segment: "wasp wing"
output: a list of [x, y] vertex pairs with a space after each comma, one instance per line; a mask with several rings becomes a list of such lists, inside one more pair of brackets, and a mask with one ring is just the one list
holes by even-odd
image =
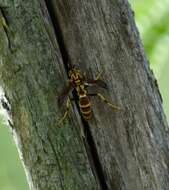
[[85, 83], [86, 86], [93, 86], [97, 85], [99, 87], [106, 89], [108, 89], [108, 87], [106, 83], [102, 80], [98, 79], [98, 80], [87, 79]]

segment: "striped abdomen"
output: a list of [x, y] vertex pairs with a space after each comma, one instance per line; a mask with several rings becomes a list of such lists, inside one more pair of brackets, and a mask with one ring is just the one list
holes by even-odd
[[91, 111], [91, 106], [89, 98], [86, 96], [82, 96], [84, 97], [79, 97], [79, 104], [80, 110], [85, 120], [89, 120], [90, 119], [92, 114]]

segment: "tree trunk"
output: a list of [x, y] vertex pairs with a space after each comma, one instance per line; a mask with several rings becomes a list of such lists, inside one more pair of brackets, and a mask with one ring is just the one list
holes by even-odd
[[[48, 0], [28, 0], [4, 1], [0, 0], [0, 15], [1, 19], [0, 36], [0, 73], [1, 85], [4, 90], [4, 98], [2, 102], [9, 115], [9, 122], [27, 173], [30, 189], [43, 190], [79, 190], [83, 189], [90, 190], [169, 190], [169, 137], [168, 128], [162, 107], [162, 102], [156, 81], [148, 66], [130, 8], [126, 0]], [[98, 72], [103, 71], [102, 78], [108, 85], [108, 90], [100, 91], [110, 102], [121, 107], [122, 111], [114, 112], [105, 104], [96, 97], [92, 98], [93, 117], [89, 122], [85, 122], [81, 117], [76, 104], [72, 103], [70, 116], [66, 118], [63, 125], [59, 127], [57, 122], [63, 116], [63, 110], [57, 106], [57, 98], [66, 84], [68, 67], [69, 63], [78, 65], [81, 70], [90, 74], [94, 77]]]

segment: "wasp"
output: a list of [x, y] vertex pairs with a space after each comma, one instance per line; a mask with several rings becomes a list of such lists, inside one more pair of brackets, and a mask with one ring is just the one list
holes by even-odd
[[69, 70], [68, 75], [69, 78], [67, 87], [64, 89], [63, 93], [59, 96], [58, 101], [59, 106], [61, 106], [67, 97], [66, 106], [66, 110], [63, 116], [59, 121], [59, 124], [62, 123], [67, 116], [69, 112], [69, 110], [71, 106], [71, 100], [68, 95], [73, 90], [75, 90], [77, 94], [78, 98], [78, 103], [80, 110], [81, 114], [86, 121], [90, 120], [92, 116], [92, 108], [90, 98], [90, 96], [97, 96], [104, 102], [114, 110], [121, 110], [121, 108], [112, 104], [100, 93], [89, 93], [86, 89], [90, 86], [98, 86], [102, 88], [108, 89], [107, 86], [107, 85], [104, 81], [100, 80], [100, 75], [101, 77], [102, 72], [99, 73], [95, 79], [87, 79], [84, 73], [83, 73], [75, 66], [71, 66], [73, 67]]

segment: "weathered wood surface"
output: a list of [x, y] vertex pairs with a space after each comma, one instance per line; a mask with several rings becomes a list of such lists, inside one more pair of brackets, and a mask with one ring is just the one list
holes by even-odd
[[18, 142], [18, 147], [25, 165], [29, 179], [29, 184], [32, 189], [40, 190], [87, 189], [99, 189], [99, 185], [92, 172], [91, 167], [87, 158], [87, 154], [77, 129], [78, 125], [78, 119], [74, 120], [72, 119], [66, 122], [64, 127], [58, 127], [57, 122], [63, 113], [58, 109], [57, 102], [57, 96], [61, 91], [67, 79], [57, 41], [44, 3], [35, 0], [29, 1], [25, 0], [23, 1], [16, 1], [15, 4], [9, 4], [4, 6], [0, 4], [3, 15], [9, 28], [7, 30], [1, 24], [0, 33], [0, 57], [1, 63], [0, 68], [1, 84], [4, 89], [11, 108], [13, 134]]
[[[6, 94], [11, 107], [11, 113], [13, 121], [13, 129], [17, 135], [24, 162], [31, 176], [35, 189], [75, 189], [142, 190], [169, 190], [169, 141], [168, 128], [162, 107], [161, 99], [156, 82], [148, 66], [135, 24], [133, 19], [133, 15], [126, 0], [53, 0], [44, 2], [39, 0], [7, 2], [1, 0], [0, 6], [9, 27], [8, 32], [1, 27], [0, 48], [1, 63], [0, 68], [0, 74]], [[81, 121], [75, 105], [72, 109], [71, 115], [60, 129], [56, 125], [62, 113], [57, 106], [57, 96], [66, 83], [67, 76], [64, 69], [67, 68], [68, 60], [72, 63], [78, 65], [84, 71], [91, 70], [94, 77], [99, 71], [103, 71], [102, 77], [107, 83], [110, 90], [101, 92], [111, 101], [122, 107], [124, 111], [114, 112], [97, 98], [92, 98], [93, 104], [93, 118], [88, 124]], [[85, 145], [79, 135], [82, 128], [85, 128], [87, 136]], [[54, 26], [55, 34], [46, 10], [46, 4]]]

